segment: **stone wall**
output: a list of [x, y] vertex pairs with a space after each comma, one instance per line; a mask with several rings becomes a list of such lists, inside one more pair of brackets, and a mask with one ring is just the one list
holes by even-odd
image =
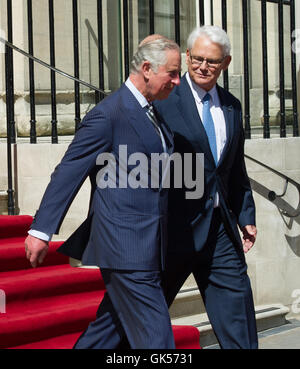
[[[258, 234], [256, 246], [247, 256], [248, 265], [253, 287], [256, 304], [260, 305], [279, 302], [290, 307], [295, 299], [292, 295], [294, 290], [300, 289], [300, 215], [291, 218], [283, 214], [284, 210], [291, 215], [300, 211], [300, 193], [298, 188], [292, 184], [288, 185], [286, 195], [271, 202], [268, 198], [269, 191], [274, 191], [280, 196], [283, 192], [285, 184], [285, 179], [248, 159], [247, 166], [253, 189], [257, 208], [257, 220]], [[297, 183], [300, 189], [300, 138], [287, 138], [289, 139], [255, 140], [247, 141], [245, 150], [247, 154], [290, 178]]]

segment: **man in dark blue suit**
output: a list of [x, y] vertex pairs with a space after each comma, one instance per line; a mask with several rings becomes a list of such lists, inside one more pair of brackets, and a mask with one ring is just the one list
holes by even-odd
[[[60, 164], [56, 168], [44, 195], [25, 243], [26, 255], [33, 267], [42, 262], [47, 252], [49, 238], [58, 231], [68, 209], [84, 180], [89, 176], [92, 184], [91, 199], [88, 218], [63, 245], [60, 250], [73, 258], [81, 259], [84, 265], [96, 265], [100, 267], [107, 291], [99, 307], [96, 320], [92, 322], [76, 343], [75, 348], [116, 348], [125, 336], [128, 340], [131, 348], [175, 348], [174, 339], [168, 309], [161, 286], [161, 271], [164, 267], [166, 248], [168, 190], [161, 188], [151, 188], [150, 183], [151, 172], [147, 166], [133, 175], [140, 158], [150, 159], [152, 153], [173, 152], [173, 143], [172, 134], [164, 123], [151, 110], [151, 102], [155, 99], [166, 99], [174, 87], [180, 83], [181, 58], [178, 45], [170, 40], [160, 39], [141, 44], [133, 58], [131, 73], [128, 79], [120, 89], [105, 99], [87, 114], [83, 120]], [[145, 180], [145, 173], [148, 184], [143, 183], [139, 176]]]
[[[189, 274], [193, 273], [203, 299], [207, 313], [218, 340], [222, 348], [257, 348], [257, 334], [253, 298], [244, 254], [250, 250], [256, 238], [255, 215], [255, 207], [244, 161], [244, 136], [243, 132], [241, 104], [234, 96], [217, 85], [217, 80], [223, 70], [227, 69], [231, 61], [230, 50], [230, 42], [227, 35], [221, 28], [214, 26], [205, 26], [194, 29], [189, 38], [186, 59], [188, 70], [167, 100], [157, 102], [156, 107], [174, 133], [174, 151], [181, 153], [204, 153], [204, 195], [198, 199], [186, 199], [186, 188], [172, 189], [169, 193], [169, 242], [166, 267], [163, 279], [163, 286], [168, 304], [171, 304]], [[238, 229], [238, 225], [244, 235], [242, 241]]]

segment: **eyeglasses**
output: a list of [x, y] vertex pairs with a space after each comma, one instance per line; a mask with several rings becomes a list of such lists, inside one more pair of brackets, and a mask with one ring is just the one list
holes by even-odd
[[207, 67], [211, 69], [215, 69], [222, 63], [225, 58], [224, 56], [222, 59], [210, 59], [204, 58], [200, 56], [192, 56], [190, 53], [190, 57], [191, 63], [195, 66], [200, 67], [203, 63], [205, 61], [207, 65]]

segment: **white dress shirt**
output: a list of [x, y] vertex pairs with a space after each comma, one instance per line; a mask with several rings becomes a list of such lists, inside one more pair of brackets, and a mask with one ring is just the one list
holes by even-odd
[[149, 104], [147, 100], [143, 94], [139, 91], [131, 81], [130, 78], [128, 78], [125, 83], [126, 86], [131, 92], [137, 100], [143, 109], [145, 107]]
[[[221, 106], [216, 86], [215, 86], [208, 92], [201, 88], [190, 79], [189, 73], [186, 73], [186, 78], [188, 83], [190, 87], [195, 100], [199, 115], [202, 122], [203, 114], [202, 116], [203, 109], [203, 105], [202, 101], [205, 95], [208, 93], [211, 95], [210, 104], [210, 109], [214, 123], [215, 132], [216, 136], [217, 152], [217, 159], [219, 160], [225, 145], [227, 137], [226, 136], [226, 125], [224, 115]], [[219, 207], [219, 196], [217, 192], [214, 203], [214, 207]]]

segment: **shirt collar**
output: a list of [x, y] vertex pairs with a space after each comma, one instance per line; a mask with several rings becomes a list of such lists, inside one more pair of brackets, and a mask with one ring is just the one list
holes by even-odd
[[188, 83], [190, 87], [194, 97], [197, 103], [199, 103], [203, 100], [204, 96], [208, 93], [211, 95], [211, 100], [213, 105], [217, 105], [216, 104], [218, 100], [218, 95], [216, 85], [209, 91], [208, 92], [206, 91], [200, 87], [194, 82], [192, 81], [188, 72], [186, 74], [186, 78]]
[[147, 100], [142, 94], [135, 86], [130, 79], [131, 78], [128, 78], [125, 83], [125, 84], [129, 90], [130, 90], [141, 106], [143, 108], [149, 104]]

